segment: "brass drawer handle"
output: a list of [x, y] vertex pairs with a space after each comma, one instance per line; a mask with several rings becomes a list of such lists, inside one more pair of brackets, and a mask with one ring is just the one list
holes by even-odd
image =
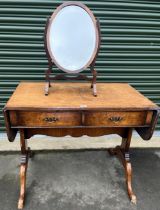
[[117, 123], [123, 120], [123, 117], [110, 117], [109, 120], [115, 123]]
[[49, 122], [49, 123], [53, 122], [57, 122], [58, 120], [58, 118], [54, 117], [47, 117], [43, 119], [45, 122]]

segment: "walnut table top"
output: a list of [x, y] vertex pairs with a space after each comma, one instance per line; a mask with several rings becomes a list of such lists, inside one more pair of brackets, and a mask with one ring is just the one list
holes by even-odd
[[134, 109], [153, 110], [159, 108], [155, 104], [141, 94], [135, 89], [126, 83], [98, 83], [97, 85], [98, 97], [93, 97], [92, 93], [91, 95], [90, 84], [88, 83], [54, 83], [50, 89], [50, 94], [47, 96], [44, 95], [44, 82], [38, 83], [28, 82], [21, 82], [10, 99], [6, 105], [6, 108], [9, 109], [31, 108], [32, 109], [36, 108], [53, 109], [108, 109], [118, 110], [123, 109], [127, 110], [130, 109]]

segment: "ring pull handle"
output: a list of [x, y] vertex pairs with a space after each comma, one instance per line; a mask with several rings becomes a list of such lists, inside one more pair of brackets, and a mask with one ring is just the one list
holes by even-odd
[[109, 120], [115, 123], [117, 123], [123, 120], [123, 117], [115, 116], [111, 117], [110, 116]]
[[55, 117], [46, 117], [43, 119], [45, 122], [49, 122], [49, 123], [53, 122], [57, 122], [59, 119]]

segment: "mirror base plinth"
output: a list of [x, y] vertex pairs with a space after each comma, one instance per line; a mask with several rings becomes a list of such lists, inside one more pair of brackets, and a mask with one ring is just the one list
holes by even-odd
[[96, 78], [97, 74], [95, 70], [93, 70], [92, 73], [92, 78], [87, 77], [86, 75], [80, 74], [76, 76], [69, 76], [67, 73], [63, 74], [59, 74], [54, 76], [50, 76], [51, 72], [52, 71], [46, 71], [46, 81], [44, 91], [45, 96], [48, 96], [49, 92], [49, 88], [51, 87], [51, 79], [52, 81], [61, 80], [83, 80], [90, 81], [91, 83], [91, 87], [93, 95], [94, 96], [96, 97], [97, 95], [96, 80]]
[[49, 93], [49, 87], [51, 87], [50, 82], [46, 82], [45, 86], [45, 90], [44, 90], [46, 97]]
[[93, 94], [96, 98], [97, 94], [97, 91], [96, 84], [93, 84]]

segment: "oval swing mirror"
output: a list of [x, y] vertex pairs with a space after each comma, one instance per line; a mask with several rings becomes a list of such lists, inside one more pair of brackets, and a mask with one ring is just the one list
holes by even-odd
[[59, 68], [64, 71], [68, 73], [76, 73], [80, 72], [90, 66], [94, 59], [97, 53], [99, 44], [99, 32], [96, 24], [96, 20], [92, 12], [84, 4], [77, 2], [66, 2], [61, 5], [55, 10], [50, 19], [46, 34], [47, 42], [47, 47], [49, 55], [51, 59], [51, 62], [55, 64]]

